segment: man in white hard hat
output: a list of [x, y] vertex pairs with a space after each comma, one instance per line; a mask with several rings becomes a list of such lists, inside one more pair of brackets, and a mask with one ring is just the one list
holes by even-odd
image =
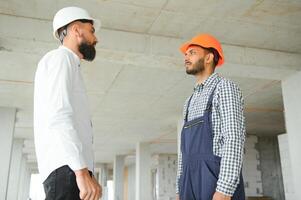
[[62, 45], [58, 48], [47, 53], [39, 62], [35, 77], [34, 100], [34, 127], [35, 145], [39, 170], [43, 183], [46, 196], [46, 200], [59, 200], [57, 199], [72, 200], [82, 199], [87, 200], [98, 200], [101, 196], [102, 190], [93, 175], [94, 162], [92, 144], [92, 125], [88, 105], [88, 101], [81, 73], [81, 68], [80, 63], [82, 59], [92, 61], [95, 57], [96, 53], [95, 46], [97, 42], [95, 31], [100, 26], [98, 21], [92, 18], [86, 10], [76, 7], [67, 7], [58, 11], [54, 17], [53, 22], [53, 31], [54, 37], [60, 41]]

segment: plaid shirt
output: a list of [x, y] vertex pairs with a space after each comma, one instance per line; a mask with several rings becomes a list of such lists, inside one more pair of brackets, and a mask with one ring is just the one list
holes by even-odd
[[[243, 101], [242, 94], [238, 86], [231, 81], [220, 76], [216, 73], [214, 73], [202, 84], [195, 86], [194, 91], [189, 108], [188, 117], [188, 122], [203, 115], [210, 95], [213, 91], [217, 83], [218, 84], [215, 90], [213, 98], [212, 113], [213, 141], [213, 153], [217, 156], [221, 157], [220, 171], [219, 178], [218, 178], [216, 191], [220, 192], [227, 195], [232, 196], [239, 182], [242, 165], [244, 144], [245, 140], [245, 127], [243, 111]], [[176, 185], [176, 193], [179, 193], [179, 179], [182, 173], [182, 153], [180, 152], [178, 156], [178, 169]], [[186, 111], [188, 99], [187, 99], [184, 106], [184, 116], [186, 115]]]

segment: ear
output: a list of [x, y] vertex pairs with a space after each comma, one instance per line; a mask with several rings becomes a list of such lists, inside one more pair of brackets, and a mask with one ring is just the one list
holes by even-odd
[[82, 36], [80, 35], [82, 34], [81, 31], [79, 24], [75, 23], [71, 25], [73, 26], [70, 27], [70, 31], [72, 31], [76, 37]]
[[209, 52], [211, 53], [208, 53], [205, 57], [205, 63], [208, 64], [215, 62], [214, 61], [214, 57], [213, 53]]

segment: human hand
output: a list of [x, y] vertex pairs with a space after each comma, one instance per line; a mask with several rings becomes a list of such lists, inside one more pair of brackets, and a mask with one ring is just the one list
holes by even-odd
[[99, 198], [98, 196], [97, 200], [102, 197], [102, 187], [95, 178], [93, 175], [92, 180], [93, 180], [95, 184], [99, 186]]
[[213, 196], [213, 199], [211, 200], [231, 200], [231, 196], [228, 196], [223, 194], [219, 192], [215, 192]]
[[99, 199], [101, 196], [101, 187], [97, 182], [94, 177], [91, 177], [87, 168], [85, 168], [83, 169], [74, 171], [76, 176], [76, 180], [80, 193], [80, 199], [85, 200], [99, 200]]

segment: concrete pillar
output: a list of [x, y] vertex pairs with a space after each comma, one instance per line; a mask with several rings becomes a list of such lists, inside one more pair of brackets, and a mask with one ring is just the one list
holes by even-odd
[[123, 155], [116, 155], [114, 161], [113, 177], [114, 187], [114, 200], [123, 200], [123, 196], [124, 192], [123, 188], [124, 186], [124, 164], [125, 156]]
[[301, 96], [301, 92], [300, 88], [301, 82], [301, 71], [295, 74], [282, 81], [282, 89], [285, 112], [286, 125], [288, 136], [289, 151], [290, 157], [292, 170], [292, 174], [294, 187], [295, 195], [294, 199], [301, 199], [301, 181], [300, 183], [301, 176], [301, 172], [300, 168], [301, 164], [301, 158], [300, 154], [301, 150], [301, 144], [300, 146], [301, 136], [301, 106], [300, 102]]
[[107, 164], [101, 164], [99, 168], [99, 179], [98, 177], [99, 182], [102, 187], [107, 187], [108, 173], [108, 171]]
[[129, 182], [128, 178], [129, 180], [128, 173], [128, 168], [129, 167], [125, 166], [124, 171], [124, 189], [123, 196], [123, 200], [128, 200], [128, 187], [129, 189], [128, 184], [128, 180]]
[[278, 135], [278, 141], [280, 154], [281, 162], [282, 175], [283, 179], [283, 183], [285, 195], [285, 200], [295, 200], [294, 195], [295, 197], [295, 193], [293, 185], [293, 179], [291, 167], [291, 163], [289, 149], [287, 134], [285, 132], [284, 134]]
[[147, 200], [152, 200], [152, 196], [151, 177], [151, 158], [150, 145], [147, 143], [138, 143], [136, 147], [136, 196], [135, 200], [142, 200], [140, 199]]
[[7, 194], [7, 199], [17, 199], [18, 195], [19, 187], [19, 181], [21, 168], [22, 156], [23, 140], [21, 139], [15, 139], [13, 142], [13, 146], [11, 162], [10, 170], [8, 187]]
[[19, 187], [18, 196], [18, 200], [25, 200], [29, 198], [30, 183], [31, 173], [31, 172], [27, 164], [26, 159], [25, 157], [22, 157], [21, 166], [20, 178]]
[[102, 198], [100, 199], [104, 200], [108, 200], [108, 196], [107, 181], [109, 176], [109, 172], [108, 169], [107, 164], [99, 164], [97, 165], [98, 173], [98, 181], [101, 186], [102, 186]]
[[128, 200], [134, 200], [135, 198], [135, 164], [133, 164], [128, 166]]
[[15, 120], [16, 110], [15, 108], [10, 108], [0, 107], [0, 120], [1, 124], [0, 129], [0, 157], [1, 159], [0, 174], [1, 179], [0, 184], [0, 199], [7, 199], [8, 180], [9, 174], [10, 165], [13, 139]]

